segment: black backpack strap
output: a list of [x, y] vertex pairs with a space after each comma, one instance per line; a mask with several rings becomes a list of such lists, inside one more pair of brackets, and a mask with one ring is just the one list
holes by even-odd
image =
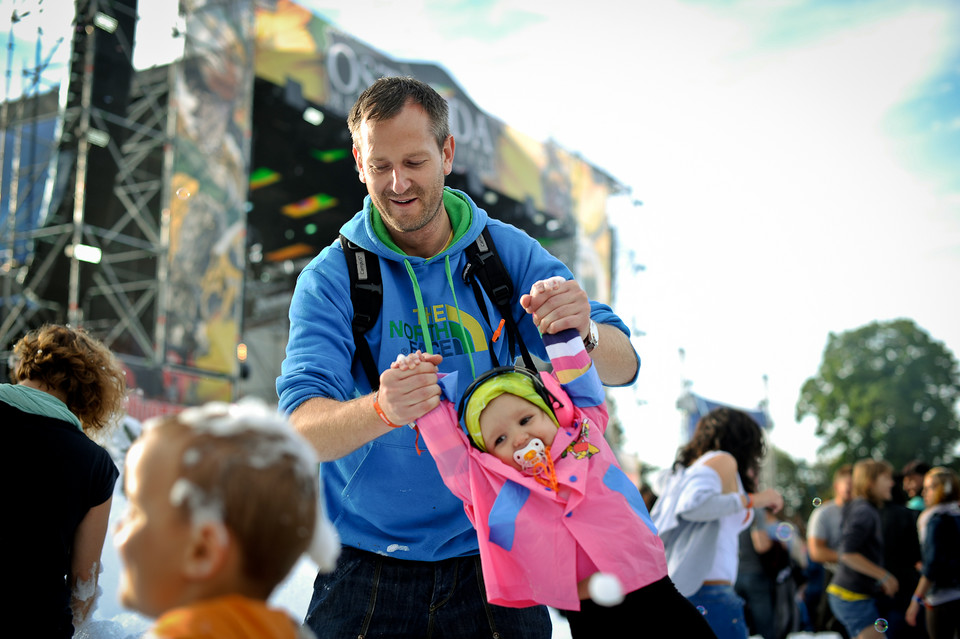
[[383, 297], [383, 289], [380, 268], [379, 257], [359, 247], [340, 234], [339, 238], [347, 263], [350, 281], [350, 293], [354, 312], [352, 322], [352, 329], [357, 357], [359, 358], [372, 390], [379, 389], [379, 372], [365, 334], [375, 323], [380, 314]]
[[[482, 288], [498, 310], [504, 320], [509, 342], [509, 351], [513, 356], [519, 348], [525, 367], [532, 371], [538, 370], [522, 339], [511, 305], [511, 301], [514, 291], [512, 280], [498, 255], [488, 229], [485, 227], [477, 239], [466, 248], [468, 262], [462, 274], [464, 283], [471, 285], [484, 318], [493, 332], [493, 327], [485, 309], [487, 308], [479, 288]], [[492, 335], [488, 345], [494, 367], [501, 365], [496, 359]]]

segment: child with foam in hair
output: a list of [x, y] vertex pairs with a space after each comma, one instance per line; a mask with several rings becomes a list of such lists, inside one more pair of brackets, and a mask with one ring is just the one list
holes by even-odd
[[325, 570], [333, 570], [340, 548], [335, 529], [325, 515], [315, 459], [311, 448], [280, 415], [258, 402], [214, 403], [145, 422], [143, 433], [127, 453], [125, 485], [129, 509], [115, 531], [115, 544], [125, 565], [119, 590], [122, 605], [157, 619], [148, 636], [160, 638], [215, 637], [219, 639], [260, 638], [288, 639], [310, 636], [284, 611], [268, 607], [267, 600], [305, 551]]
[[[668, 577], [664, 550], [638, 489], [620, 468], [615, 455], [603, 436], [608, 420], [602, 385], [576, 328], [542, 335], [554, 372], [537, 374], [517, 367], [497, 367], [475, 379], [456, 405], [451, 396], [458, 388], [453, 374], [439, 378], [444, 401], [416, 423], [447, 487], [464, 502], [464, 510], [477, 530], [487, 601], [512, 608], [546, 604], [565, 611], [574, 637], [587, 637], [636, 625], [637, 610], [657, 611], [646, 617], [645, 628], [652, 636], [714, 637], [701, 614], [676, 589]], [[548, 295], [557, 290], [562, 277], [534, 283], [530, 295]], [[420, 365], [420, 353], [399, 356], [393, 367], [408, 369]]]

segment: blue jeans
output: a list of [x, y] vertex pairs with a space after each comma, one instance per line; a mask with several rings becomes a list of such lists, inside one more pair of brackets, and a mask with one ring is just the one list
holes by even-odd
[[732, 585], [704, 585], [695, 593], [688, 597], [689, 601], [700, 610], [718, 639], [748, 639], [748, 630], [744, 613], [744, 601], [736, 593]]
[[873, 598], [854, 601], [847, 601], [831, 593], [827, 593], [829, 606], [837, 620], [842, 623], [851, 637], [856, 637], [863, 629], [874, 625], [880, 617], [876, 602]]
[[400, 560], [344, 546], [334, 573], [317, 575], [305, 622], [319, 639], [345, 637], [488, 638], [492, 636], [551, 639], [552, 626], [547, 609], [543, 606], [528, 608], [508, 608], [487, 603], [478, 555], [435, 562], [423, 562]]
[[777, 583], [763, 572], [741, 572], [736, 579], [735, 592], [746, 601], [746, 612], [751, 620], [749, 626], [753, 633], [759, 635], [765, 639], [776, 639], [776, 621], [774, 607]]

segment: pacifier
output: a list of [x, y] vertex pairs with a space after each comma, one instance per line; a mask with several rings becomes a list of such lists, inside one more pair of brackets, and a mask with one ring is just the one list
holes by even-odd
[[538, 462], [544, 463], [545, 447], [542, 441], [538, 438], [532, 438], [525, 447], [514, 452], [514, 459], [524, 470], [533, 469]]
[[537, 482], [557, 492], [558, 488], [554, 467], [549, 448], [538, 438], [532, 438], [524, 447], [514, 452], [513, 458], [525, 473], [533, 476]]

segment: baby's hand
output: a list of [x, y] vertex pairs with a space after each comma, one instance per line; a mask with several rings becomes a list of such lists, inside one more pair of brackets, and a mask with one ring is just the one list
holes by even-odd
[[398, 354], [397, 359], [391, 364], [391, 368], [402, 370], [411, 370], [417, 367], [423, 360], [421, 351], [418, 350], [407, 355], [402, 354]]
[[531, 288], [530, 293], [531, 296], [535, 296], [539, 293], [542, 293], [546, 291], [556, 291], [566, 281], [564, 277], [560, 276], [554, 276], [544, 280], [540, 280], [534, 283]]

